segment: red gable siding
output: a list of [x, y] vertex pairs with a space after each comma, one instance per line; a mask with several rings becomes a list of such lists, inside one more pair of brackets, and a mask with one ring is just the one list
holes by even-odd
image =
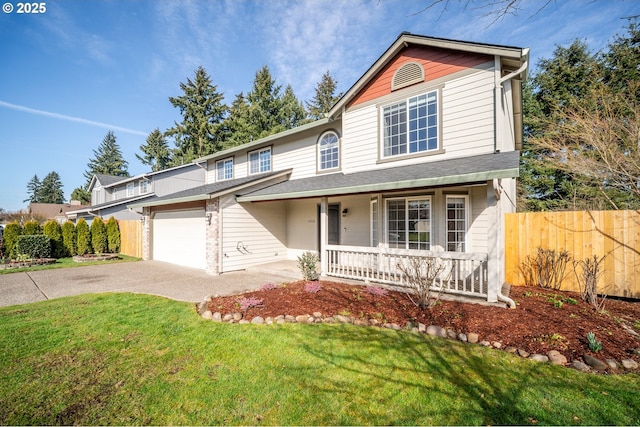
[[494, 60], [492, 56], [486, 55], [454, 51], [438, 48], [415, 46], [405, 48], [376, 76], [359, 92], [349, 104], [350, 107], [391, 93], [391, 81], [397, 69], [408, 62], [416, 62], [423, 65], [425, 72], [425, 81], [429, 81]]

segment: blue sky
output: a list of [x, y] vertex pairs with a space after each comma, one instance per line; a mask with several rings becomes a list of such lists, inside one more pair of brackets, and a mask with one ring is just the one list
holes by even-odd
[[299, 100], [309, 100], [322, 74], [328, 69], [338, 82], [340, 91], [346, 91], [404, 30], [423, 35], [531, 48], [532, 67], [542, 58], [550, 58], [556, 45], [566, 46], [578, 37], [594, 51], [604, 48], [616, 34], [624, 34], [628, 21], [624, 17], [640, 14], [640, 3], [636, 0], [556, 0], [540, 10], [547, 0], [522, 0], [518, 13], [491, 24], [496, 18], [477, 6], [488, 1], [449, 0], [444, 11], [442, 3], [420, 13], [431, 0], [345, 0], [269, 1], [211, 0], [207, 1], [147, 0], [45, 0], [46, 12], [39, 14], [18, 14], [16, 0], [0, 0], [15, 7], [12, 13], [0, 13], [0, 208], [10, 211], [26, 208], [26, 185], [35, 173], [41, 179], [51, 171], [59, 172], [67, 200], [74, 188], [84, 184], [83, 172], [108, 130], [113, 130], [133, 176], [149, 170], [134, 157], [150, 132], [158, 127], [162, 132], [181, 119], [178, 111], [169, 104], [168, 97], [180, 95], [179, 83], [193, 76], [196, 68], [202, 64], [229, 105], [238, 93], [250, 91], [256, 71], [266, 64], [280, 85], [291, 84]]

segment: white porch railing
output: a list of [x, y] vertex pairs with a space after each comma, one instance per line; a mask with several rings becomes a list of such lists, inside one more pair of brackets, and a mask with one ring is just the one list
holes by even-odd
[[327, 245], [327, 253], [326, 274], [330, 276], [388, 284], [403, 287], [407, 286], [403, 273], [397, 266], [412, 258], [434, 257], [444, 262], [446, 274], [436, 280], [437, 284], [433, 289], [450, 293], [481, 297], [487, 297], [487, 254], [481, 253], [470, 253], [435, 251], [394, 249], [383, 247], [370, 247]]

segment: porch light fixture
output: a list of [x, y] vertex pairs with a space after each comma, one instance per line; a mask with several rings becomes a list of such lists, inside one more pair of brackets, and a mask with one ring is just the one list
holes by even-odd
[[342, 216], [345, 217], [347, 216], [348, 212], [348, 208], [344, 208], [342, 211]]

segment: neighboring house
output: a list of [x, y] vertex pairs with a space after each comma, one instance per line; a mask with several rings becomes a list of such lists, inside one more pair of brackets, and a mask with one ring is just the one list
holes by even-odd
[[81, 208], [82, 206], [79, 201], [72, 200], [71, 203], [58, 204], [50, 203], [30, 203], [28, 210], [29, 214], [46, 218], [48, 220], [54, 220], [61, 224], [67, 221], [67, 212]]
[[448, 266], [440, 278], [447, 292], [482, 297], [491, 302], [507, 299], [500, 294], [504, 279], [504, 213], [515, 211], [516, 191], [515, 182], [519, 172], [519, 150], [522, 143], [522, 81], [526, 76], [529, 49], [434, 38], [403, 33], [333, 107], [325, 119], [207, 156], [207, 184], [158, 198], [130, 203], [130, 207], [144, 210], [143, 257], [199, 268], [215, 275], [277, 260], [293, 260], [306, 251], [318, 251], [323, 275], [393, 284], [403, 282], [397, 265], [410, 258], [436, 257]]
[[200, 186], [205, 182], [206, 174], [204, 164], [191, 163], [184, 165], [160, 171], [147, 173], [131, 177], [124, 177], [100, 174], [94, 174], [88, 188], [91, 194], [91, 205], [67, 212], [67, 216], [74, 221], [82, 217], [90, 223], [93, 218], [97, 216], [107, 219], [112, 216], [118, 220], [136, 220], [142, 218], [141, 212], [128, 209], [127, 205], [136, 201], [152, 199], [193, 187]]

